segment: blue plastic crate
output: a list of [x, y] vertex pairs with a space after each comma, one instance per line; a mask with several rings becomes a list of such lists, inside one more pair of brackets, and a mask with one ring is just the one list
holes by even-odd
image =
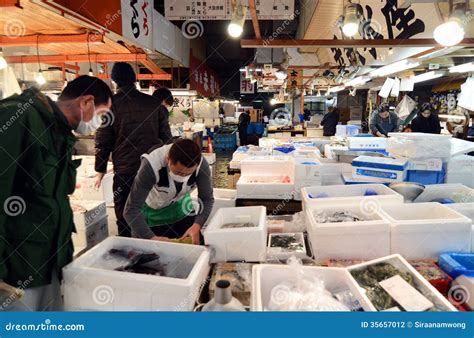
[[439, 261], [438, 263], [442, 270], [448, 274], [454, 279], [461, 275], [464, 275], [470, 277], [474, 277], [474, 253], [444, 253], [439, 256]]
[[410, 182], [419, 183], [424, 185], [437, 184], [441, 184], [445, 182], [445, 171], [444, 166], [441, 171], [436, 171], [414, 170], [407, 170], [407, 175], [405, 181]]

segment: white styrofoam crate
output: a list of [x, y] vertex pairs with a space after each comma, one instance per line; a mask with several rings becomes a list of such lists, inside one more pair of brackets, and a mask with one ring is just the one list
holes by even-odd
[[90, 200], [79, 200], [71, 199], [70, 202], [72, 209], [73, 207], [73, 218], [76, 230], [85, 230], [86, 227], [100, 219], [101, 219], [107, 216], [106, 204], [102, 201]]
[[434, 184], [432, 185], [427, 185], [422, 193], [415, 199], [414, 203], [425, 202], [430, 202], [436, 199], [452, 199], [456, 203], [470, 203], [474, 202], [474, 189], [468, 187], [461, 184]]
[[72, 233], [72, 239], [76, 253], [84, 249], [88, 249], [94, 246], [104, 240], [109, 236], [108, 225], [108, 218], [109, 217], [105, 216], [101, 218], [96, 218], [93, 223], [89, 224], [84, 228], [76, 229], [76, 233]]
[[[302, 189], [303, 209], [305, 209], [310, 206], [317, 206], [323, 204], [332, 204], [332, 205], [353, 203], [360, 204], [363, 200], [368, 199], [373, 200], [375, 197], [377, 205], [394, 204], [399, 204], [404, 202], [403, 196], [382, 184], [356, 184], [352, 185], [315, 186]], [[372, 191], [378, 194], [377, 195], [371, 196], [363, 196], [367, 191]], [[316, 198], [319, 195], [327, 196], [326, 197]]]
[[294, 188], [294, 200], [299, 201], [303, 200], [302, 199], [302, 189], [304, 188], [316, 186], [321, 186], [322, 184], [322, 178], [316, 179], [318, 178], [311, 180], [299, 180], [295, 181]]
[[405, 159], [395, 159], [386, 157], [364, 156], [358, 156], [352, 160], [352, 174], [354, 178], [361, 178], [379, 182], [395, 182], [404, 181], [407, 173], [407, 165], [408, 161]]
[[[221, 208], [231, 208], [236, 206], [236, 202], [237, 192], [235, 189], [226, 189], [214, 188], [213, 190], [214, 200], [214, 204], [211, 212], [205, 225], [207, 225], [210, 221], [216, 212]], [[194, 206], [200, 208], [202, 203], [199, 202], [198, 193], [197, 189], [192, 191], [191, 196], [192, 197]]]
[[[292, 282], [297, 283], [296, 276], [293, 268], [287, 265], [278, 265], [260, 264], [254, 266], [252, 270], [252, 286], [251, 311], [265, 311], [270, 301], [273, 288], [281, 283], [288, 282]], [[370, 311], [372, 306], [363, 294], [357, 284], [346, 269], [327, 267], [318, 267], [304, 266], [300, 268], [304, 271], [304, 276], [309, 279], [319, 278], [323, 281], [327, 290], [333, 294], [349, 290], [360, 303], [362, 308], [366, 311]], [[285, 291], [284, 286], [281, 290]]]
[[365, 150], [369, 151], [372, 150], [385, 150], [387, 143], [387, 139], [378, 137], [348, 137], [347, 139], [348, 145], [348, 149], [356, 151]]
[[[201, 288], [207, 277], [210, 269], [209, 261], [210, 255], [208, 249], [202, 246], [171, 243], [139, 239], [119, 237], [110, 237], [99, 244], [63, 268], [62, 292], [66, 311], [82, 311], [86, 310], [99, 311], [192, 311]], [[118, 249], [131, 248], [142, 251], [155, 253], [160, 256], [160, 260], [169, 274], [173, 273], [173, 277], [139, 274], [108, 269], [104, 267], [104, 256], [113, 248]]]
[[297, 158], [294, 160], [295, 170], [295, 181], [302, 180], [321, 180], [321, 169], [322, 165], [317, 159], [309, 158]]
[[471, 248], [471, 242], [472, 224], [471, 220], [459, 213], [439, 203], [409, 203], [402, 205], [385, 205], [381, 207], [381, 213], [391, 223], [391, 253], [395, 254], [399, 254], [409, 260], [426, 259], [437, 259], [439, 255], [444, 252], [469, 252]]
[[[298, 257], [299, 258], [303, 258], [307, 257], [306, 245], [305, 244], [304, 235], [301, 231], [297, 233], [275, 233], [269, 234], [268, 244], [267, 251], [267, 258], [287, 259], [292, 256]], [[277, 236], [294, 236], [298, 243], [302, 245], [302, 249], [299, 251], [295, 251], [285, 250], [280, 247], [271, 247], [272, 239]]]
[[[236, 185], [238, 198], [257, 199], [292, 199], [294, 194], [294, 179], [286, 175], [282, 176], [270, 175], [266, 176], [264, 172], [259, 175], [251, 176], [240, 176], [240, 177]], [[282, 183], [283, 181], [289, 179], [289, 183]]]
[[451, 135], [442, 135], [422, 133], [389, 133], [387, 141], [387, 151], [392, 156], [403, 157], [412, 159], [421, 158], [449, 158], [451, 155]]
[[474, 188], [474, 156], [464, 155], [461, 155], [450, 158], [447, 163], [446, 174], [446, 183], [460, 183], [471, 188]]
[[[436, 305], [440, 307], [444, 311], [457, 311], [453, 305], [434, 287], [417, 271], [408, 263], [402, 255], [396, 254], [388, 256], [348, 267], [349, 272], [379, 263], [389, 263], [402, 272], [408, 273], [413, 276], [413, 280], [417, 289], [426, 297]], [[378, 311], [368, 298], [364, 292], [361, 293], [364, 300], [364, 304], [369, 304], [370, 311]], [[359, 287], [358, 283], [354, 280]]]
[[[266, 220], [266, 208], [262, 206], [246, 207], [224, 208], [219, 209], [210, 221], [207, 227], [203, 230], [203, 234], [206, 245], [210, 245], [215, 251], [215, 255], [212, 260], [213, 263], [218, 262], [238, 261], [257, 262], [265, 260], [266, 252], [267, 231]], [[256, 227], [239, 228], [221, 229], [223, 225], [229, 223], [238, 223], [241, 222], [249, 222], [255, 224]]]
[[[331, 204], [323, 204], [319, 206], [312, 206], [305, 209], [305, 214], [307, 222], [308, 234], [313, 254], [316, 260], [335, 259], [349, 260], [353, 259], [360, 260], [368, 260], [390, 255], [390, 224], [378, 211], [379, 206], [377, 200], [373, 199], [365, 199], [361, 204], [349, 204], [338, 203], [337, 205]], [[347, 211], [361, 218], [367, 221], [331, 223], [317, 223], [314, 213], [323, 211], [329, 214], [340, 211]]]
[[473, 224], [472, 223], [471, 244], [471, 252], [474, 252], [474, 202], [470, 203], [462, 203], [446, 204], [444, 205], [455, 211], [465, 216], [470, 219]]

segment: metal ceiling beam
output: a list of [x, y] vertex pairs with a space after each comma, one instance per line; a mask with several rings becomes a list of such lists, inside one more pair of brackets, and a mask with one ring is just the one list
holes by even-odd
[[[290, 47], [299, 48], [304, 47], [327, 48], [368, 48], [377, 47], [382, 48], [405, 47], [439, 47], [440, 45], [433, 39], [423, 38], [425, 39], [407, 39], [403, 40], [399, 39], [322, 39], [313, 40], [299, 39], [294, 40], [290, 39], [273, 40], [253, 39], [241, 39], [241, 48], [281, 48]], [[465, 38], [456, 46], [463, 47], [474, 47], [474, 38]]]
[[11, 63], [37, 63], [37, 62], [49, 64], [54, 63], [77, 62], [89, 62], [89, 57], [91, 62], [97, 63], [98, 62], [117, 62], [122, 61], [127, 62], [140, 62], [154, 74], [167, 74], [164, 70], [159, 67], [145, 54], [132, 53], [132, 54], [123, 53], [121, 54], [95, 54], [57, 55], [47, 55], [33, 56], [8, 56], [4, 58]]
[[257, 39], [261, 39], [261, 35], [256, 9], [255, 0], [249, 0], [249, 7], [252, 20], [252, 22], [256, 38]]
[[64, 43], [65, 44], [77, 44], [75, 43], [85, 44], [88, 42], [92, 44], [100, 44], [104, 43], [104, 34], [99, 33], [97, 34], [92, 34], [63, 35], [37, 35], [19, 36], [13, 38], [9, 36], [0, 36], [0, 46], [32, 46], [55, 43], [58, 44]]

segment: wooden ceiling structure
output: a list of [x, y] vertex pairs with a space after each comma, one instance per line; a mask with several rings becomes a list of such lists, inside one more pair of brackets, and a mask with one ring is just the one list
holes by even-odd
[[[84, 26], [78, 23], [81, 19], [78, 15], [78, 20], [72, 20], [63, 13], [49, 9], [46, 1], [0, 0], [0, 27], [4, 27], [0, 34], [0, 47], [30, 46], [36, 49], [37, 45], [44, 55], [40, 55], [40, 62], [56, 66], [60, 65], [68, 69], [78, 70], [78, 63], [85, 62], [98, 62], [102, 63], [120, 61], [138, 62], [148, 69], [156, 79], [165, 80], [170, 80], [171, 76], [155, 64], [154, 59], [164, 58], [159, 53], [150, 54], [137, 47], [128, 45], [119, 39], [113, 39], [107, 30], [97, 25], [95, 29], [91, 29], [90, 19]], [[38, 63], [38, 57], [29, 55], [19, 56], [6, 56], [7, 63]]]

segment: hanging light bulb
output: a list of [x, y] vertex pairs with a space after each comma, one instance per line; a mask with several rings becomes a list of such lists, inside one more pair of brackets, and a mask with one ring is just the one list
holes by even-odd
[[246, 14], [246, 10], [247, 8], [241, 5], [243, 4], [239, 0], [234, 9], [231, 21], [229, 25], [228, 26], [228, 32], [230, 36], [236, 38], [240, 37], [243, 32], [243, 28], [245, 21]]
[[140, 81], [137, 81], [136, 84], [136, 89], [139, 91], [141, 91], [141, 88]]
[[459, 44], [463, 40], [465, 35], [465, 31], [463, 25], [463, 18], [469, 11], [469, 1], [462, 1], [449, 0], [449, 17], [447, 21], [441, 24], [435, 28], [434, 33], [434, 38], [440, 45], [448, 47], [453, 46]]
[[1, 47], [0, 49], [0, 70], [3, 69], [5, 69], [7, 67], [7, 63], [4, 57], [3, 56], [3, 51]]
[[348, 3], [344, 8], [344, 18], [342, 28], [344, 35], [348, 37], [352, 37], [357, 34], [358, 30], [359, 30], [360, 20], [361, 6], [358, 4]]
[[90, 76], [94, 76], [94, 74], [92, 68], [89, 68], [88, 75]]
[[42, 70], [40, 69], [35, 79], [37, 83], [41, 86], [45, 84], [46, 84], [47, 81], [43, 74]]

